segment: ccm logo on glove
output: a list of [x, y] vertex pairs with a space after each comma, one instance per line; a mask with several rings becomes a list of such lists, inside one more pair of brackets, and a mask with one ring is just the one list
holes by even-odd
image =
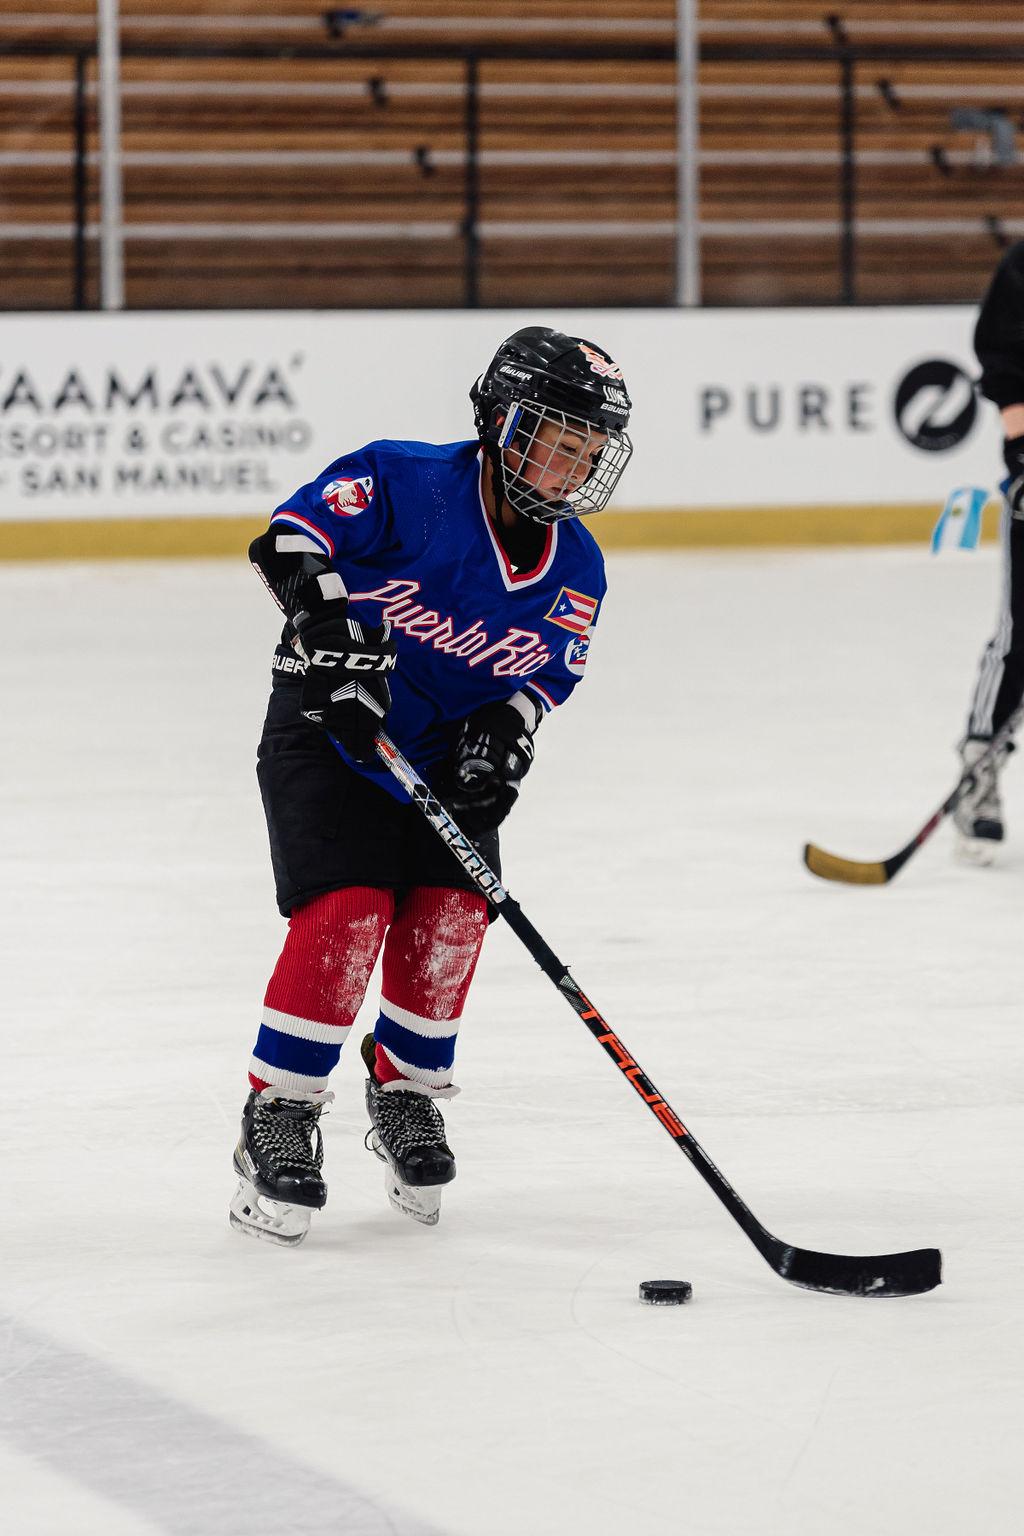
[[[396, 668], [396, 649], [388, 620], [379, 626], [365, 625], [347, 616], [347, 601], [336, 600], [322, 605], [314, 615], [302, 610], [293, 619], [302, 651], [309, 663], [302, 690], [301, 713], [310, 723], [327, 731], [358, 763], [375, 760], [375, 737], [382, 728], [392, 702], [388, 677]], [[361, 678], [342, 682], [337, 676], [337, 670], [358, 672]]]
[[339, 665], [348, 670], [383, 672], [394, 670], [397, 658], [395, 654], [381, 655], [377, 650], [369, 651], [337, 651], [317, 649], [309, 659], [311, 666], [333, 667]]

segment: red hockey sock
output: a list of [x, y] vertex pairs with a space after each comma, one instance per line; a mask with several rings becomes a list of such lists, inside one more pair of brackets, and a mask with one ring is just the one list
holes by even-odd
[[360, 1006], [394, 909], [393, 891], [367, 887], [352, 887], [324, 894], [295, 911], [290, 918], [287, 938], [266, 992], [262, 1022], [250, 1067], [250, 1083], [258, 1091], [268, 1085], [301, 1093], [322, 1092]]
[[443, 1090], [451, 1085], [458, 1028], [488, 923], [485, 900], [475, 893], [444, 887], [415, 887], [399, 905], [384, 947], [381, 1008], [376, 1027], [376, 1075], [381, 1083], [408, 1078], [429, 1089]]

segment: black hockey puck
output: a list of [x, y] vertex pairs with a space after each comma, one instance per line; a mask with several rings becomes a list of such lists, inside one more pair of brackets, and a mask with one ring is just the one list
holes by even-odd
[[681, 1305], [692, 1299], [692, 1286], [688, 1281], [672, 1280], [648, 1280], [640, 1283], [639, 1296], [641, 1302], [654, 1305]]

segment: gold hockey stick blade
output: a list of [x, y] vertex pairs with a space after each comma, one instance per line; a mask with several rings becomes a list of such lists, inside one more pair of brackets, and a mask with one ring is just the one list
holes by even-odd
[[803, 857], [806, 867], [815, 875], [825, 880], [842, 883], [860, 885], [878, 885], [887, 883], [891, 876], [885, 862], [864, 862], [846, 859], [832, 854], [809, 842], [804, 849]]

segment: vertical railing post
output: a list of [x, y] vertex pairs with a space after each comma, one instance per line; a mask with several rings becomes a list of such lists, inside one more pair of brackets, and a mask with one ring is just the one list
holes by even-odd
[[75, 84], [73, 118], [74, 144], [73, 187], [74, 221], [73, 254], [73, 307], [78, 311], [86, 307], [86, 229], [87, 207], [87, 108], [86, 93], [88, 52], [79, 49], [75, 55]]
[[479, 178], [479, 62], [477, 54], [470, 49], [465, 56], [465, 153], [464, 182], [465, 210], [463, 224], [464, 256], [464, 305], [473, 309], [479, 305], [479, 205], [480, 201]]
[[699, 176], [699, 52], [697, 0], [677, 0], [676, 36], [677, 146], [676, 150], [677, 172], [676, 268], [675, 301], [678, 306], [695, 307], [701, 303], [701, 272]]
[[100, 243], [101, 305], [106, 311], [119, 311], [124, 308], [125, 287], [121, 129], [119, 0], [97, 0], [98, 56], [98, 95], [100, 138]]
[[841, 223], [840, 246], [840, 301], [844, 304], [855, 304], [857, 300], [856, 246], [856, 175], [855, 142], [856, 127], [855, 76], [855, 57], [852, 49], [845, 45], [840, 52], [840, 212]]

